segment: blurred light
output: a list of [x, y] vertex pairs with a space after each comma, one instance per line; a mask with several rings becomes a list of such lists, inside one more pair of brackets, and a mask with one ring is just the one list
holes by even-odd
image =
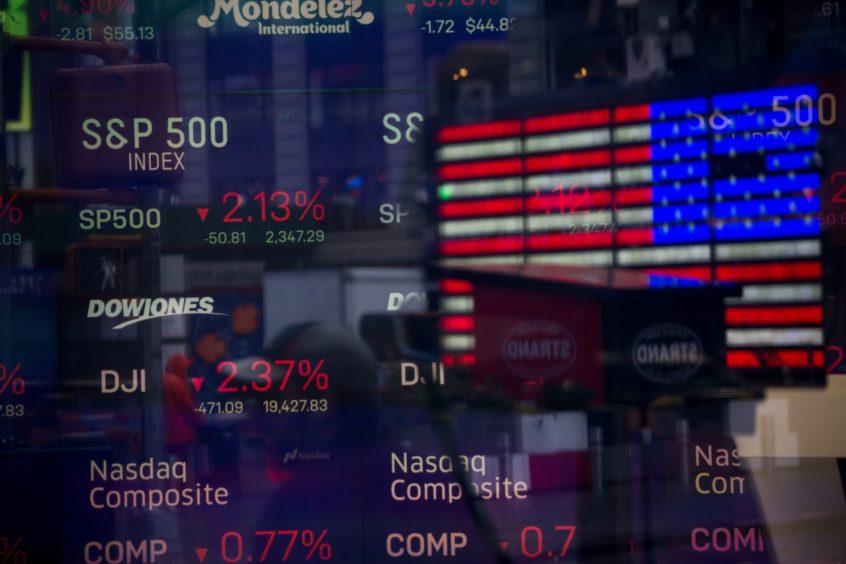
[[482, 200], [476, 200], [464, 202], [456, 202], [441, 204], [438, 208], [438, 213], [441, 218], [450, 218], [474, 216], [504, 214], [521, 212], [523, 209], [523, 199], [518, 197], [516, 198], [505, 198]]
[[822, 273], [821, 263], [814, 261], [804, 262], [771, 263], [744, 265], [723, 265], [717, 266], [717, 280], [724, 282], [765, 281], [811, 279], [819, 279]]
[[499, 254], [501, 255], [489, 256], [467, 257], [447, 258], [442, 261], [445, 265], [461, 265], [508, 264], [522, 264], [525, 262], [522, 254]]
[[823, 345], [823, 339], [822, 330], [814, 328], [802, 329], [789, 329], [757, 329], [753, 330], [741, 329], [727, 329], [727, 345], [731, 347], [738, 346], [758, 346], [763, 345], [788, 346]]
[[449, 297], [441, 299], [442, 310], [450, 312], [471, 312], [473, 308], [473, 299], [470, 297]]
[[488, 239], [478, 239], [454, 240], [442, 241], [440, 245], [441, 253], [448, 256], [455, 255], [470, 255], [486, 253], [500, 253], [519, 252], [523, 251], [524, 243], [524, 239], [522, 235]]
[[445, 183], [439, 186], [438, 190], [439, 198], [443, 200], [448, 200], [454, 198], [466, 198], [483, 196], [500, 195], [518, 193], [523, 190], [521, 178], [512, 177], [499, 180], [486, 180], [463, 182], [455, 182]]
[[710, 267], [706, 266], [697, 266], [695, 267], [669, 267], [651, 268], [645, 271], [651, 274], [655, 274], [685, 279], [690, 279], [704, 281], [711, 281], [711, 276]]
[[445, 279], [441, 281], [441, 292], [445, 294], [468, 294], [473, 291], [471, 285], [468, 281], [453, 279]]
[[648, 203], [652, 201], [652, 195], [653, 191], [652, 187], [646, 186], [644, 187], [635, 187], [623, 189], [619, 189], [616, 194], [615, 209], [617, 205], [624, 206]]
[[593, 110], [546, 116], [530, 117], [526, 119], [525, 124], [526, 133], [535, 133], [567, 129], [574, 129], [599, 125], [605, 125], [609, 123], [610, 113], [608, 109]]
[[624, 250], [619, 250], [617, 254], [619, 264], [623, 266], [658, 264], [687, 263], [697, 263], [708, 262], [711, 258], [709, 245], [691, 245], [689, 246], [676, 246], [668, 248], [651, 248]]
[[529, 255], [526, 259], [528, 263], [541, 264], [559, 264], [589, 266], [611, 266], [613, 262], [613, 257], [611, 251], [583, 251], [581, 252], [566, 252], [537, 254]]
[[554, 170], [563, 170], [596, 166], [602, 166], [610, 164], [610, 150], [600, 150], [586, 151], [575, 153], [563, 153], [541, 156], [532, 156], [525, 159], [526, 170], [530, 172], [536, 172]]
[[520, 152], [522, 148], [520, 140], [516, 138], [499, 140], [475, 142], [469, 143], [459, 143], [443, 147], [438, 149], [436, 155], [436, 160], [441, 161], [468, 160], [474, 158], [488, 158], [513, 154]]
[[782, 306], [780, 307], [727, 307], [725, 313], [725, 317], [727, 325], [781, 325], [804, 324], [822, 324], [822, 308], [818, 306]]
[[774, 96], [780, 96], [786, 98], [781, 104], [789, 109], [795, 106], [796, 98], [802, 95], [810, 96], [813, 100], [817, 100], [817, 87], [813, 85], [803, 85], [801, 86], [780, 86], [775, 88], [742, 92], [734, 92], [729, 94], [713, 96], [713, 105], [716, 111], [724, 111], [741, 110], [747, 107], [772, 109]]
[[651, 109], [649, 104], [641, 104], [639, 105], [635, 105], [615, 108], [613, 113], [614, 123], [620, 123], [649, 120], [651, 115]]
[[806, 219], [791, 219], [783, 220], [779, 218], [772, 220], [752, 221], [748, 219], [721, 224], [717, 224], [715, 238], [720, 241], [728, 240], [779, 238], [789, 238], [816, 235], [820, 234], [820, 227], [818, 221], [811, 216], [806, 216]]
[[530, 235], [528, 238], [528, 246], [531, 251], [553, 250], [571, 248], [607, 247], [611, 245], [612, 241], [612, 233], [609, 231], [605, 232], [584, 233], [562, 234], [546, 234]]
[[608, 128], [605, 128], [584, 130], [570, 133], [559, 133], [544, 135], [528, 136], [525, 141], [525, 152], [556, 151], [589, 147], [596, 146], [606, 146], [610, 144], [610, 132]]
[[441, 329], [446, 332], [463, 332], [472, 331], [474, 328], [474, 318], [470, 314], [465, 316], [443, 316], [440, 321]]
[[[772, 367], [786, 366], [791, 367], [823, 367], [824, 356], [821, 350], [776, 350], [753, 351], [749, 350], [736, 350], [727, 352], [727, 366], [731, 368], [759, 368], [763, 366]], [[808, 352], [812, 353], [809, 360]]]
[[510, 120], [488, 123], [445, 127], [438, 132], [438, 141], [443, 143], [504, 136], [509, 135], [520, 134], [522, 130], [520, 121], [516, 120]]
[[563, 214], [555, 213], [547, 215], [532, 215], [528, 217], [528, 230], [535, 231], [566, 230], [580, 226], [592, 226], [605, 224], [606, 229], [613, 221], [611, 211], [596, 211], [594, 212], [571, 214]]
[[726, 244], [718, 245], [716, 249], [716, 256], [719, 261], [731, 261], [781, 258], [819, 256], [821, 252], [821, 246], [819, 240], [805, 240], [800, 241], [759, 242], [753, 243]]
[[472, 350], [475, 346], [475, 340], [473, 336], [469, 335], [445, 335], [442, 339], [442, 349], [449, 351], [461, 351]]
[[348, 189], [355, 190], [360, 189], [364, 184], [364, 178], [358, 174], [354, 174], [347, 178], [346, 182], [346, 186]]
[[625, 209], [617, 211], [617, 222], [622, 225], [631, 225], [652, 223], [653, 219], [653, 207], [632, 208]]
[[[529, 211], [550, 213], [555, 211], [559, 215], [573, 216], [587, 214], [587, 208], [597, 208], [610, 207], [612, 198], [610, 191], [601, 189], [588, 190], [584, 189], [571, 190], [567, 193], [561, 192], [546, 193], [542, 197], [539, 190], [536, 195], [527, 201], [527, 207]], [[565, 210], [573, 212], [565, 215]]]
[[443, 237], [451, 237], [474, 236], [486, 234], [494, 235], [502, 233], [517, 233], [523, 231], [524, 225], [522, 216], [508, 216], [500, 218], [465, 219], [450, 221], [441, 221], [438, 226], [438, 232]]
[[595, 169], [566, 173], [557, 173], [533, 175], [527, 177], [528, 186], [529, 192], [534, 192], [535, 190], [550, 191], [559, 186], [573, 186], [584, 187], [590, 189], [597, 187], [609, 187], [612, 182], [611, 169]]
[[522, 173], [522, 160], [518, 158], [496, 160], [480, 161], [463, 164], [454, 164], [441, 166], [438, 171], [438, 177], [442, 180], [451, 180], [477, 177], [500, 176], [504, 176], [518, 174]]
[[618, 245], [649, 245], [653, 243], [653, 232], [651, 226], [650, 228], [622, 230], [618, 231], [616, 239]]
[[726, 302], [731, 304], [740, 303], [783, 302], [814, 301], [819, 301], [822, 297], [822, 287], [818, 284], [768, 284], [766, 285], [745, 285], [743, 288], [743, 294], [742, 298], [729, 298]]

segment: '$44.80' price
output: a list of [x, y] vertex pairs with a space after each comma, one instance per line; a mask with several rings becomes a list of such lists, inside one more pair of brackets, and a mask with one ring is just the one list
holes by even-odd
[[[271, 391], [274, 387], [274, 375], [279, 379], [279, 383], [276, 387], [276, 391], [284, 391], [288, 385], [296, 367], [297, 374], [301, 381], [301, 390], [306, 391], [313, 386], [319, 390], [327, 390], [329, 385], [329, 376], [321, 370], [326, 359], [319, 359], [313, 366], [310, 360], [279, 359], [271, 362], [264, 360], [256, 360], [251, 364], [248, 378], [250, 379], [249, 384], [233, 382], [238, 375], [238, 367], [235, 363], [228, 361], [221, 362], [217, 368], [217, 372], [225, 377], [216, 388], [218, 393], [232, 393], [252, 391], [257, 392], [264, 392]], [[285, 372], [280, 379], [278, 371], [274, 371], [275, 366], [284, 368]], [[246, 378], [241, 378], [242, 382]]]
[[506, 32], [511, 30], [515, 24], [516, 18], [477, 18], [469, 17], [465, 22], [465, 29], [467, 33], [471, 35], [478, 32]]
[[[469, 34], [488, 32], [508, 32], [513, 28], [517, 18], [478, 18], [470, 17], [465, 20], [465, 31]], [[451, 19], [430, 19], [425, 21], [421, 29], [429, 34], [451, 34], [455, 33], [455, 21]]]

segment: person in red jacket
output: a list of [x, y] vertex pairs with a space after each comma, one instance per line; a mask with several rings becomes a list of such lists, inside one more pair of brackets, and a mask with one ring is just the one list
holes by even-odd
[[166, 453], [177, 457], [182, 460], [186, 459], [191, 445], [195, 443], [200, 416], [195, 409], [195, 401], [188, 382], [188, 371], [191, 361], [187, 356], [180, 354], [175, 354], [168, 360], [163, 380], [164, 411], [165, 415], [164, 434], [164, 445]]

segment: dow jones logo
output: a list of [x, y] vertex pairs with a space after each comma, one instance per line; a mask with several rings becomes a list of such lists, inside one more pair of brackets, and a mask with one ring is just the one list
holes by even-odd
[[632, 351], [633, 364], [639, 374], [650, 381], [663, 384], [679, 383], [687, 380], [696, 372], [703, 362], [703, 347], [699, 336], [688, 327], [675, 323], [659, 323], [645, 329], [635, 339]]

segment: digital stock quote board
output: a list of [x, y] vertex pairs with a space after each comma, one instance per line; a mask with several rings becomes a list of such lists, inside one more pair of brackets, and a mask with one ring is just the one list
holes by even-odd
[[[813, 83], [547, 114], [475, 124], [443, 126], [435, 134], [437, 243], [436, 254], [447, 264], [553, 264], [638, 270], [655, 275], [650, 283], [655, 289], [702, 282], [740, 285], [742, 296], [725, 298], [726, 366], [766, 380], [792, 370], [804, 374], [805, 383], [821, 383], [824, 363], [821, 197], [822, 169], [819, 124], [832, 122], [833, 95], [821, 94]], [[442, 283], [441, 345], [450, 362], [474, 363], [472, 284], [448, 279]]]
[[839, 564], [846, 554], [846, 316], [842, 315], [846, 273], [846, 7], [818, 0], [0, 0], [0, 564], [496, 563], [501, 564]]

